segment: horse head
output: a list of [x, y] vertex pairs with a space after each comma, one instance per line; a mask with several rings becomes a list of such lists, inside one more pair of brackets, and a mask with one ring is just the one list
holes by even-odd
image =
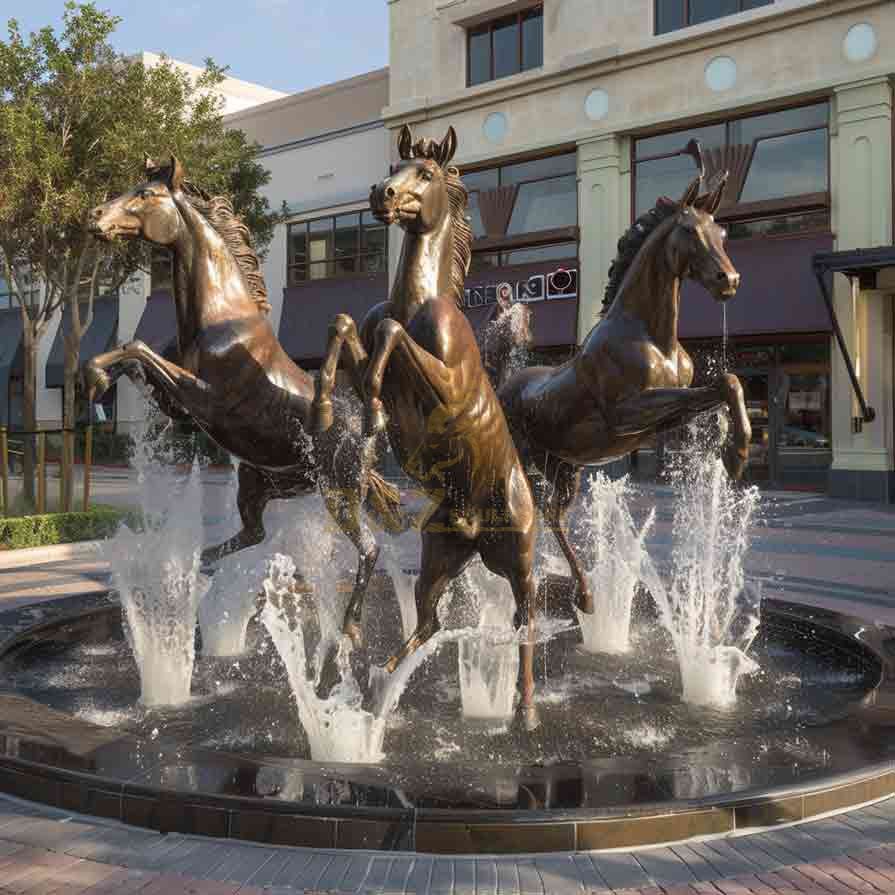
[[408, 232], [420, 234], [434, 231], [443, 223], [450, 210], [447, 179], [448, 165], [457, 148], [457, 136], [452, 126], [440, 143], [427, 138], [421, 139], [414, 143], [410, 128], [404, 124], [399, 137], [398, 146], [401, 161], [394, 167], [391, 174], [378, 184], [371, 186], [370, 202], [372, 213], [381, 221], [388, 224], [396, 223]]
[[726, 231], [712, 217], [720, 205], [727, 178], [726, 171], [715, 182], [706, 193], [700, 195], [701, 176], [694, 179], [677, 205], [677, 213], [665, 244], [666, 257], [670, 269], [680, 278], [688, 276], [703, 285], [718, 302], [725, 302], [735, 295], [741, 279], [725, 250]]
[[90, 231], [95, 237], [107, 241], [118, 239], [142, 239], [159, 246], [171, 246], [176, 240], [183, 225], [182, 215], [175, 201], [175, 194], [179, 192], [184, 181], [184, 171], [179, 161], [173, 155], [167, 165], [159, 165], [149, 158], [145, 159], [145, 180], [128, 192], [96, 207], [90, 213]]

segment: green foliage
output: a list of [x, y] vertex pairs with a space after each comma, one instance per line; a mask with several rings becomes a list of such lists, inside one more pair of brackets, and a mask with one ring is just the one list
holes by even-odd
[[85, 512], [56, 513], [9, 518], [0, 518], [0, 549], [17, 549], [108, 538], [114, 534], [122, 522], [131, 527], [136, 527], [142, 522], [139, 512], [104, 506], [96, 506]]

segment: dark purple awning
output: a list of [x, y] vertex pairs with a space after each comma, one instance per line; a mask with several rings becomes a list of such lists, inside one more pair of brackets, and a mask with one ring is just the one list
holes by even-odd
[[385, 273], [367, 277], [337, 278], [313, 281], [297, 286], [286, 287], [279, 330], [279, 339], [289, 356], [299, 364], [314, 365], [325, 355], [329, 325], [338, 313], [348, 313], [359, 325], [368, 311], [388, 297], [388, 278]]
[[467, 315], [475, 330], [489, 319], [492, 307], [496, 300], [496, 287], [504, 282], [511, 285], [515, 299], [526, 300], [532, 313], [531, 324], [535, 347], [541, 348], [574, 345], [577, 341], [578, 281], [577, 259], [571, 259], [476, 271], [467, 276], [465, 297]]
[[134, 335], [134, 339], [142, 341], [157, 353], [171, 360], [175, 360], [177, 353], [177, 324], [176, 313], [173, 297], [167, 292], [158, 291], [150, 294]]
[[[741, 285], [736, 296], [727, 305], [727, 322], [729, 335], [778, 334], [802, 332], [828, 332], [831, 328], [829, 317], [819, 294], [812, 266], [812, 257], [816, 253], [832, 250], [833, 239], [830, 234], [809, 234], [801, 236], [731, 240], [727, 246], [728, 254], [741, 276]], [[707, 338], [720, 336], [722, 329], [722, 307], [700, 286], [688, 280], [683, 289], [679, 328], [680, 338]]]

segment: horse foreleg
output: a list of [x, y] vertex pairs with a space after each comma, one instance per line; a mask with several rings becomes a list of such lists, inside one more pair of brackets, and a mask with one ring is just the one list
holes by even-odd
[[365, 433], [370, 434], [382, 431], [386, 426], [384, 409], [380, 398], [384, 376], [393, 352], [398, 351], [406, 363], [406, 368], [412, 377], [408, 383], [429, 405], [430, 412], [440, 405], [450, 405], [451, 370], [444, 363], [417, 344], [398, 321], [389, 318], [381, 321], [376, 328], [374, 352], [368, 363], [364, 383], [366, 402]]
[[325, 432], [333, 425], [332, 393], [334, 389], [339, 361], [345, 348], [346, 365], [353, 386], [359, 397], [363, 400], [363, 378], [367, 363], [368, 356], [361, 342], [354, 320], [348, 314], [338, 314], [329, 328], [327, 352], [316, 382], [312, 411], [311, 432]]
[[200, 421], [210, 418], [212, 410], [211, 390], [209, 385], [189, 371], [163, 358], [140, 341], [132, 341], [122, 347], [95, 357], [85, 367], [85, 382], [92, 401], [102, 395], [124, 371], [123, 367], [130, 363], [139, 363], [150, 385], [164, 392], [168, 400], [182, 407], [192, 416]]

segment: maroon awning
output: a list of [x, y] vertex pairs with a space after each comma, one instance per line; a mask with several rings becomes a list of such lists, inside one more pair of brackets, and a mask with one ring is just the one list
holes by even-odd
[[388, 277], [385, 273], [363, 277], [339, 278], [311, 281], [298, 286], [286, 287], [279, 330], [279, 340], [290, 357], [298, 363], [309, 366], [318, 364], [326, 352], [329, 325], [338, 313], [347, 313], [359, 326], [370, 308], [388, 298]]
[[[832, 250], [833, 239], [831, 234], [808, 234], [799, 236], [732, 240], [727, 244], [728, 254], [741, 276], [741, 284], [737, 294], [727, 305], [727, 325], [729, 335], [776, 334], [804, 332], [828, 332], [831, 328], [829, 317], [819, 295], [812, 267], [812, 257], [816, 253]], [[706, 338], [720, 336], [722, 329], [722, 308], [705, 289], [691, 281], [687, 281], [682, 292], [679, 332], [680, 338]]]

